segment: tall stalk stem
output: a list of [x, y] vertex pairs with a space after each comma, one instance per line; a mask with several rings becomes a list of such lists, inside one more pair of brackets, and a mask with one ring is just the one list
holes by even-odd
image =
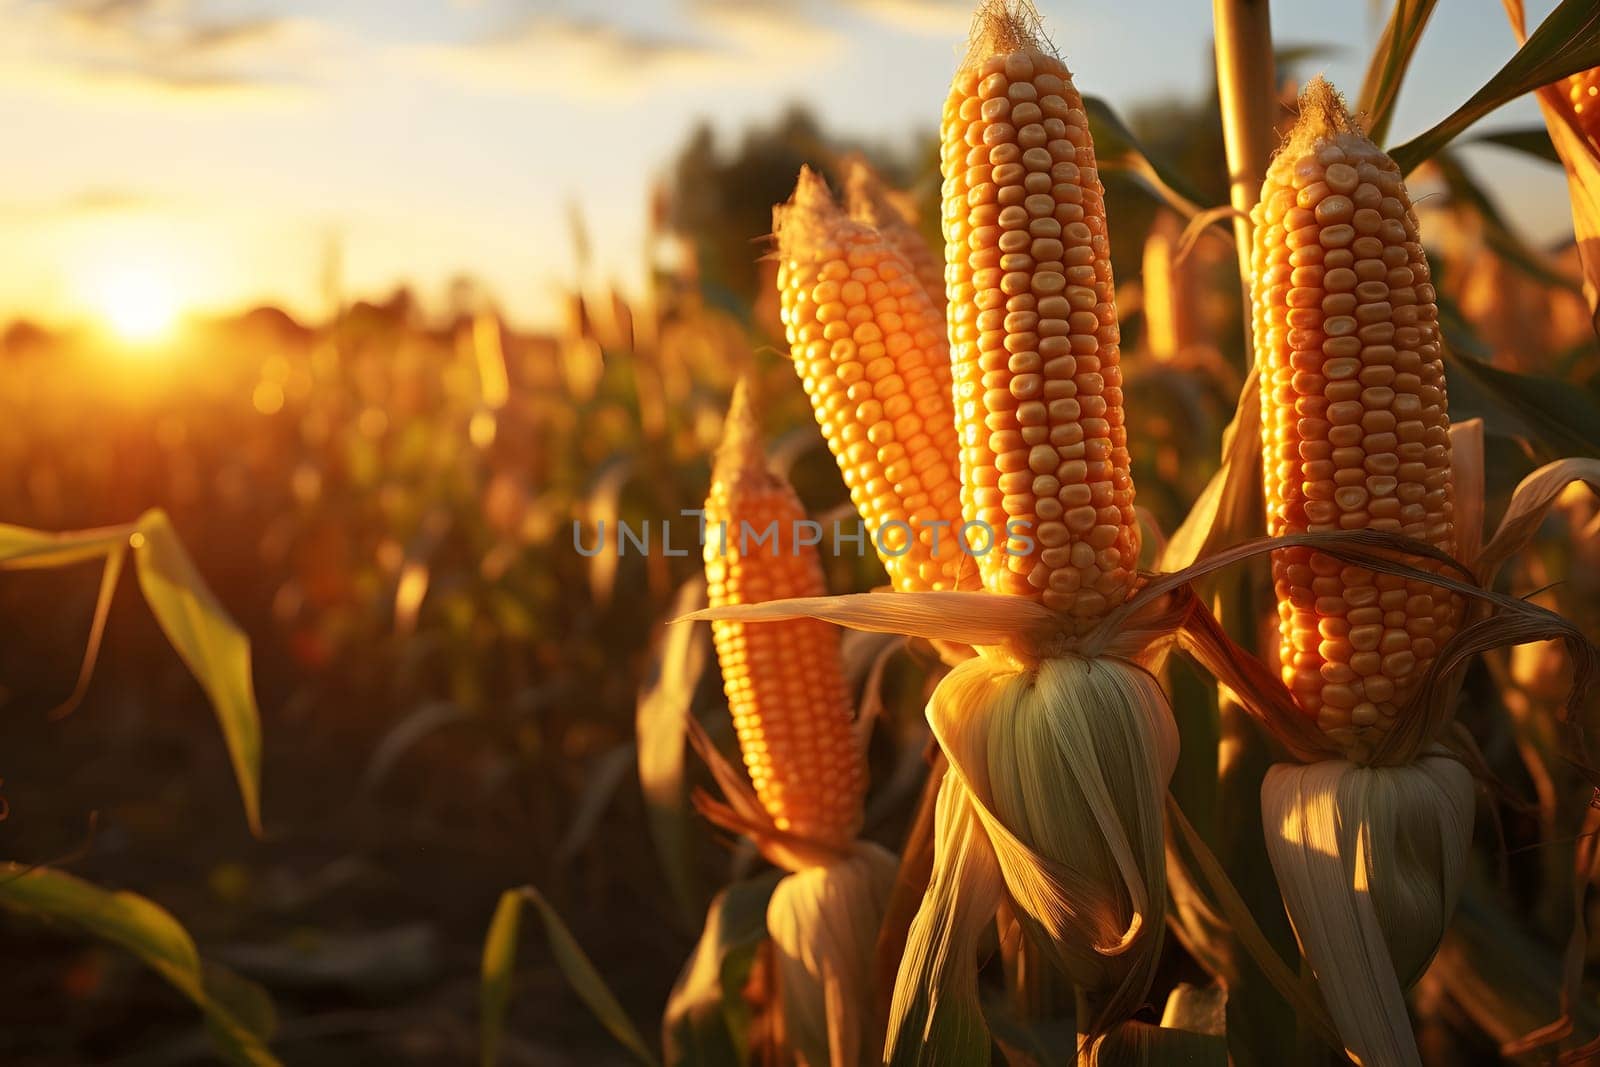
[[[1248, 307], [1252, 226], [1248, 214], [1258, 201], [1266, 167], [1277, 140], [1273, 124], [1277, 107], [1276, 76], [1268, 0], [1213, 0], [1216, 68], [1232, 207], [1239, 213], [1234, 222], [1241, 281]], [[1245, 327], [1246, 368], [1254, 361], [1248, 315]]]
[[[1253, 226], [1248, 214], [1257, 203], [1268, 162], [1277, 143], [1274, 121], [1277, 111], [1276, 75], [1268, 0], [1213, 0], [1216, 70], [1235, 228], [1244, 316], [1244, 362], [1247, 369], [1254, 361], [1250, 287]], [[1288, 960], [1298, 956], [1265, 849], [1260, 827], [1259, 788], [1272, 757], [1254, 724], [1229, 696], [1219, 694], [1217, 810], [1229, 815], [1219, 822], [1214, 847], [1273, 946]], [[1256, 1067], [1291, 1062], [1297, 1050], [1294, 1016], [1242, 947], [1234, 942], [1223, 949], [1232, 959], [1239, 981], [1229, 992], [1227, 1023], [1231, 1060], [1241, 1067]], [[1231, 637], [1253, 653], [1261, 650], [1260, 623], [1269, 611], [1267, 587], [1243, 570], [1218, 583], [1216, 611]], [[1264, 533], [1264, 501], [1257, 497], [1255, 528]]]

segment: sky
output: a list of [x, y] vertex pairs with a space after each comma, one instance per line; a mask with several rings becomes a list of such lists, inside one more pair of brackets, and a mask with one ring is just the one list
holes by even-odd
[[[650, 181], [665, 173], [695, 121], [707, 117], [725, 144], [795, 101], [809, 106], [832, 132], [894, 141], [933, 129], [972, 14], [964, 0], [0, 0], [0, 322], [20, 315], [59, 322], [163, 300], [209, 311], [271, 301], [312, 317], [323, 309], [329, 248], [337, 247], [342, 289], [351, 296], [381, 295], [403, 281], [437, 302], [457, 274], [479, 277], [516, 322], [539, 327], [557, 316], [556, 294], [573, 276], [569, 213], [577, 205], [590, 232], [599, 277], [636, 283]], [[1084, 90], [1123, 110], [1157, 97], [1195, 94], [1210, 81], [1210, 5], [1201, 0], [1037, 0], [1048, 30]], [[1396, 143], [1430, 126], [1471, 95], [1515, 50], [1499, 0], [1441, 0], [1400, 97], [1391, 134]], [[1281, 44], [1328, 42], [1336, 51], [1304, 67], [1355, 93], [1389, 5], [1358, 0], [1334, 3], [1274, 2], [1274, 35]], [[1468, 156], [1528, 236], [1543, 243], [1571, 233], [1560, 170], [1482, 146]], [[1483, 121], [1482, 130], [1539, 125], [1537, 106], [1523, 99]], [[1554, 0], [1532, 0], [1531, 25], [1551, 9]]]

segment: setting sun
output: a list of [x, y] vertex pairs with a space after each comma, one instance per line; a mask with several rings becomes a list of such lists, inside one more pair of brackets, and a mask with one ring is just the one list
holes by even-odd
[[157, 268], [146, 264], [127, 264], [116, 269], [107, 271], [95, 280], [90, 296], [94, 310], [124, 340], [140, 342], [155, 340], [169, 332], [177, 319], [180, 310], [175, 290], [169, 278]]

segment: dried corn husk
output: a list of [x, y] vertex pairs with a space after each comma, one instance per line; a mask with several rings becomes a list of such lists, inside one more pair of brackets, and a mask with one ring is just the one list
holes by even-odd
[[1405, 989], [1419, 978], [1437, 949], [1462, 888], [1473, 827], [1474, 786], [1466, 766], [1440, 749], [1404, 766], [1367, 767], [1340, 760], [1273, 766], [1263, 782], [1261, 798], [1268, 853], [1301, 947], [1317, 975], [1325, 1000], [1348, 1048], [1362, 1063], [1379, 1067], [1420, 1063], [1407, 1011]]
[[767, 928], [773, 944], [787, 1043], [799, 1063], [814, 1067], [865, 1062], [877, 1050], [873, 1014], [873, 951], [898, 866], [895, 856], [875, 844], [858, 842], [851, 856], [831, 865], [802, 869], [783, 878], [775, 888], [767, 909]]

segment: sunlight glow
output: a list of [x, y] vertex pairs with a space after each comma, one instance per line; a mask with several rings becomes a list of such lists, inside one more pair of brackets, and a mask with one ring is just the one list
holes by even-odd
[[132, 342], [146, 342], [159, 339], [170, 332], [180, 313], [179, 299], [169, 277], [152, 265], [128, 263], [104, 271], [93, 283], [90, 298], [96, 311], [122, 339]]

